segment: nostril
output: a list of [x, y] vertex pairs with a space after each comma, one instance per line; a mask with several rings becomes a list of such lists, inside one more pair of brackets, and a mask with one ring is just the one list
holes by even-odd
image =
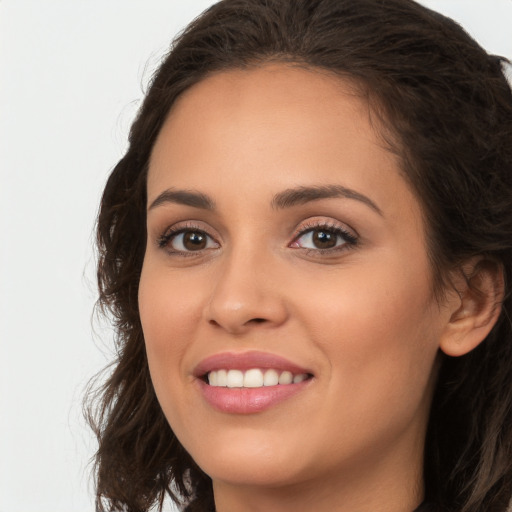
[[264, 318], [253, 318], [255, 319], [252, 319], [248, 322], [261, 323], [262, 323], [266, 321]]

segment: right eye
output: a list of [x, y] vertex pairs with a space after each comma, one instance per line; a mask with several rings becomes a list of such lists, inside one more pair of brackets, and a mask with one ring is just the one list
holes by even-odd
[[169, 232], [162, 236], [159, 242], [159, 247], [165, 247], [173, 253], [185, 253], [196, 252], [207, 249], [217, 248], [218, 244], [205, 231], [191, 228], [186, 228]]

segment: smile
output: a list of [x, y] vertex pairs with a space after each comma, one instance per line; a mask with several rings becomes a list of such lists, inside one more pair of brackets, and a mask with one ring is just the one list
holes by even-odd
[[222, 369], [208, 372], [207, 379], [210, 386], [233, 388], [257, 388], [271, 386], [297, 384], [311, 377], [306, 373], [300, 373], [294, 374], [290, 371], [281, 371], [274, 369], [265, 369], [254, 368], [244, 371], [233, 369]]
[[307, 389], [313, 380], [314, 374], [308, 369], [298, 365], [283, 357], [273, 354], [256, 351], [241, 353], [225, 352], [208, 357], [197, 365], [193, 372], [201, 394], [205, 401], [212, 407], [218, 411], [231, 414], [251, 414], [260, 412], [275, 406]]

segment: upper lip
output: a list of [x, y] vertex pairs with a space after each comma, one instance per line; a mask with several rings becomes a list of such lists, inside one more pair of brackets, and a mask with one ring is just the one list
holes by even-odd
[[239, 353], [233, 352], [224, 352], [213, 355], [204, 359], [195, 367], [193, 372], [194, 376], [200, 378], [212, 371], [222, 369], [235, 369], [243, 371], [254, 368], [267, 369], [274, 369], [280, 371], [289, 371], [294, 374], [309, 374], [313, 373], [306, 368], [302, 367], [279, 355], [263, 352], [253, 351]]

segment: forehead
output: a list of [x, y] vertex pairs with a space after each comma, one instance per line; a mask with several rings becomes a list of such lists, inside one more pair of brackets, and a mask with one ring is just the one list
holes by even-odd
[[183, 93], [174, 105], [159, 135], [150, 160], [148, 183], [148, 199], [169, 187], [191, 188], [225, 196], [232, 190], [241, 195], [245, 189], [254, 195], [264, 182], [276, 189], [300, 185], [317, 185], [337, 183], [355, 189], [363, 189], [377, 195], [379, 200], [402, 206], [396, 201], [398, 189], [407, 191], [409, 200], [411, 195], [400, 171], [400, 163], [394, 153], [388, 151], [372, 119], [368, 103], [361, 98], [355, 83], [322, 71], [296, 66], [274, 63], [247, 69], [220, 72], [209, 76]]
[[173, 106], [160, 132], [151, 156], [150, 169], [157, 167], [161, 155], [179, 157], [178, 153], [186, 153], [185, 141], [201, 143], [213, 142], [212, 147], [204, 148], [226, 154], [233, 151], [232, 140], [237, 135], [247, 143], [261, 141], [268, 149], [273, 135], [279, 135], [279, 140], [275, 139], [281, 146], [288, 140], [297, 153], [300, 149], [297, 142], [312, 140], [312, 135], [319, 131], [325, 143], [334, 142], [341, 150], [345, 146], [383, 146], [378, 133], [372, 126], [368, 104], [359, 97], [356, 86], [353, 82], [337, 77], [326, 71], [284, 64], [274, 63], [242, 70], [236, 69], [213, 74], [183, 92]]
[[234, 114], [241, 115], [245, 112], [251, 115], [251, 120], [269, 121], [283, 112], [309, 114], [315, 113], [323, 108], [340, 113], [340, 99], [345, 98], [344, 111], [347, 107], [354, 111], [368, 112], [368, 105], [360, 99], [359, 87], [354, 81], [336, 76], [331, 72], [317, 68], [306, 67], [298, 64], [274, 63], [267, 63], [242, 69], [235, 69], [213, 73], [188, 89], [178, 98], [171, 110], [172, 118], [191, 114], [195, 111], [206, 113], [224, 114], [232, 120]]

